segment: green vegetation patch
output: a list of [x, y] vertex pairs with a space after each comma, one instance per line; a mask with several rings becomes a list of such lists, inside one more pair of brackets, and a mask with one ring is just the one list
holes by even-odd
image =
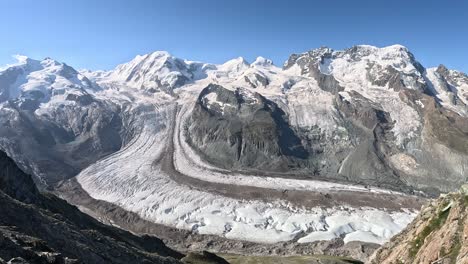
[[[433, 217], [430, 221], [428, 225], [419, 233], [415, 240], [413, 240], [410, 246], [411, 250], [410, 248], [409, 254], [411, 258], [414, 258], [424, 243], [425, 239], [433, 232], [439, 229], [445, 222], [450, 212], [450, 208], [447, 208], [449, 209], [439, 211], [439, 212], [436, 217]], [[442, 208], [447, 207], [448, 203], [447, 204], [441, 207]]]
[[227, 254], [229, 255], [220, 255], [225, 259], [232, 264], [362, 264], [363, 262], [348, 258], [332, 256], [313, 255], [311, 256], [249, 256], [233, 255]]
[[198, 253], [192, 252], [188, 254], [183, 258], [181, 260], [183, 263], [188, 264], [229, 264], [226, 260], [219, 256], [209, 252], [205, 251]]
[[[455, 237], [453, 241], [453, 245], [451, 249], [448, 253], [447, 256], [451, 257], [450, 258], [451, 264], [456, 264], [456, 261], [462, 247], [462, 242], [461, 244], [465, 220], [465, 218], [461, 219], [458, 219], [458, 223], [457, 232]], [[461, 196], [460, 194], [460, 206], [462, 206], [461, 210], [462, 212], [466, 211], [466, 207], [468, 204], [468, 195], [466, 195], [462, 194]]]

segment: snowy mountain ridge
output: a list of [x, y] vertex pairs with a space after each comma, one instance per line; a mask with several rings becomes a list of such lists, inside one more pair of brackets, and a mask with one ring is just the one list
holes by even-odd
[[8, 67], [1, 72], [0, 83], [0, 102], [11, 100], [20, 100], [20, 107], [35, 108], [38, 104], [48, 102], [53, 96], [58, 96], [65, 100], [74, 96], [85, 95], [93, 92], [99, 89], [99, 87], [82, 74], [66, 64], [47, 58], [41, 61], [31, 59], [24, 56], [16, 56], [18, 63]]

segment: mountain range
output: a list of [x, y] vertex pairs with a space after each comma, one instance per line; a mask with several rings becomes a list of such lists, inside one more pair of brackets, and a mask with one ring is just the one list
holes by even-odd
[[[338, 51], [325, 47], [291, 55], [281, 68], [261, 56], [251, 63], [240, 57], [219, 65], [181, 59], [161, 51], [141, 56], [110, 71], [77, 70], [53, 59], [35, 60], [19, 55], [17, 63], [0, 69], [0, 146], [34, 181], [40, 190], [52, 192], [97, 218], [115, 224], [131, 214], [133, 220], [118, 224], [133, 232], [146, 233], [150, 222], [216, 241], [209, 245], [190, 245], [198, 249], [229, 245], [230, 241], [241, 241], [277, 247], [277, 243], [304, 244], [322, 241], [361, 242], [367, 245], [384, 243], [410, 223], [426, 199], [458, 189], [468, 178], [468, 75], [441, 65], [435, 68], [425, 68], [406, 47], [396, 45], [380, 48], [365, 44]], [[179, 248], [184, 242], [173, 242]]]

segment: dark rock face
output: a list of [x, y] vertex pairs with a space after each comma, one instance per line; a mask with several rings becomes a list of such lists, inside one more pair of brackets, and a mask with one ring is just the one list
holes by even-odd
[[298, 65], [301, 69], [302, 75], [313, 77], [317, 82], [319, 86], [322, 90], [330, 92], [334, 94], [344, 90], [344, 89], [338, 82], [333, 75], [327, 74], [322, 73], [319, 68], [319, 64], [323, 63], [327, 59], [333, 58], [332, 50], [326, 47], [321, 48], [302, 54], [294, 54], [290, 56], [290, 57], [284, 66], [284, 69], [288, 69], [294, 65]]
[[332, 92], [330, 93], [336, 94], [339, 92], [344, 90], [344, 89], [332, 75], [327, 75], [322, 73], [318, 68], [314, 67], [312, 71], [310, 72], [311, 76], [315, 78], [318, 83], [319, 87], [325, 91]]
[[256, 87], [261, 86], [265, 87], [268, 86], [270, 82], [268, 78], [262, 74], [260, 73], [253, 73], [248, 76], [246, 76], [244, 77], [245, 81], [251, 85], [253, 89], [254, 88], [258, 88]]
[[0, 151], [0, 190], [5, 194], [10, 196], [17, 200], [24, 202], [29, 203], [37, 202], [40, 194], [36, 188], [34, 183], [32, 179], [22, 172], [10, 158], [4, 153]]
[[[0, 147], [20, 162], [22, 169], [39, 177], [35, 179], [39, 185], [50, 185], [73, 176], [86, 166], [103, 156], [118, 150], [122, 144], [123, 124], [120, 108], [109, 103], [93, 100], [90, 95], [77, 96], [72, 98], [70, 93], [68, 100], [76, 100], [79, 104], [64, 105], [44, 114], [38, 114], [33, 111], [21, 109], [14, 101], [9, 104], [10, 111], [3, 111], [0, 115], [1, 122], [0, 127]], [[39, 178], [44, 174], [48, 175], [43, 181]]]
[[[463, 93], [463, 92], [458, 90], [455, 86], [459, 83], [468, 83], [468, 76], [465, 74], [460, 72], [452, 71], [448, 69], [443, 65], [439, 65], [436, 70], [436, 72], [439, 76], [440, 80], [439, 85], [442, 87], [443, 91], [447, 92], [450, 98], [450, 103], [454, 105], [458, 105], [462, 106], [466, 108], [467, 107], [461, 99], [462, 98], [468, 99], [468, 92]], [[430, 95], [436, 96], [437, 92], [433, 90], [428, 89]]]
[[224, 168], [235, 169], [244, 169], [248, 168], [259, 169], [273, 169], [279, 171], [286, 171], [294, 163], [300, 166], [305, 166], [309, 154], [302, 145], [301, 141], [287, 123], [285, 114], [277, 105], [258, 94], [242, 89], [231, 91], [217, 85], [211, 84], [201, 92], [186, 132], [189, 137], [191, 145], [196, 147], [210, 162]]
[[[416, 90], [423, 91], [427, 88], [421, 78], [414, 73], [412, 74], [404, 74], [396, 70], [392, 67], [388, 66], [384, 68], [377, 64], [369, 63], [368, 66], [368, 71], [366, 74], [367, 79], [374, 85], [384, 87], [382, 86], [387, 86], [391, 88], [396, 91], [400, 91], [403, 89], [410, 87], [416, 87]], [[405, 82], [412, 81], [409, 83]]]
[[80, 95], [72, 94], [68, 94], [65, 100], [74, 101], [84, 106], [91, 104], [93, 101], [93, 100], [92, 96], [86, 93], [87, 94]]
[[314, 49], [302, 54], [292, 54], [288, 59], [285, 64], [284, 63], [283, 69], [288, 69], [295, 65], [296, 64], [300, 66], [303, 71], [302, 74], [306, 73], [308, 69], [305, 68], [312, 63], [321, 62], [323, 58], [327, 58], [331, 57], [332, 53], [333, 50], [327, 47], [320, 47], [322, 48]]
[[75, 207], [52, 195], [39, 193], [29, 175], [24, 174], [5, 153], [0, 152], [0, 259], [17, 263], [58, 263], [181, 263], [177, 260], [184, 256], [166, 247], [160, 239], [148, 236], [140, 237], [113, 227], [103, 225], [89, 216], [82, 213]]
[[365, 184], [381, 186], [391, 188], [398, 186], [403, 190], [408, 190], [405, 185], [391, 169], [385, 160], [385, 156], [394, 148], [394, 138], [390, 131], [393, 128], [390, 115], [379, 107], [363, 97], [359, 93], [353, 92], [353, 101], [346, 101], [340, 96], [336, 97], [335, 104], [338, 111], [340, 111], [342, 121], [348, 132], [354, 146], [347, 150], [348, 155], [341, 164], [338, 173], [349, 180]]
[[425, 122], [421, 132], [421, 139], [414, 142], [414, 146], [407, 150], [418, 164], [415, 169], [401, 173], [401, 178], [410, 185], [419, 187], [425, 189], [428, 193], [447, 192], [456, 189], [467, 180], [465, 165], [462, 164], [467, 164], [468, 151], [468, 119], [446, 109], [440, 107], [435, 99], [431, 97], [425, 96], [423, 97], [425, 108], [421, 111]]

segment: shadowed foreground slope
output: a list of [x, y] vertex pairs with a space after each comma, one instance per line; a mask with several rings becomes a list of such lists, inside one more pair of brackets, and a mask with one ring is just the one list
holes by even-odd
[[17, 258], [22, 258], [25, 263], [169, 263], [180, 263], [180, 259], [183, 255], [166, 247], [162, 241], [155, 237], [145, 236], [139, 237], [116, 228], [104, 225], [89, 216], [82, 213], [75, 207], [50, 194], [43, 194], [38, 191], [29, 175], [24, 174], [5, 153], [0, 152], [0, 259], [7, 261]]

